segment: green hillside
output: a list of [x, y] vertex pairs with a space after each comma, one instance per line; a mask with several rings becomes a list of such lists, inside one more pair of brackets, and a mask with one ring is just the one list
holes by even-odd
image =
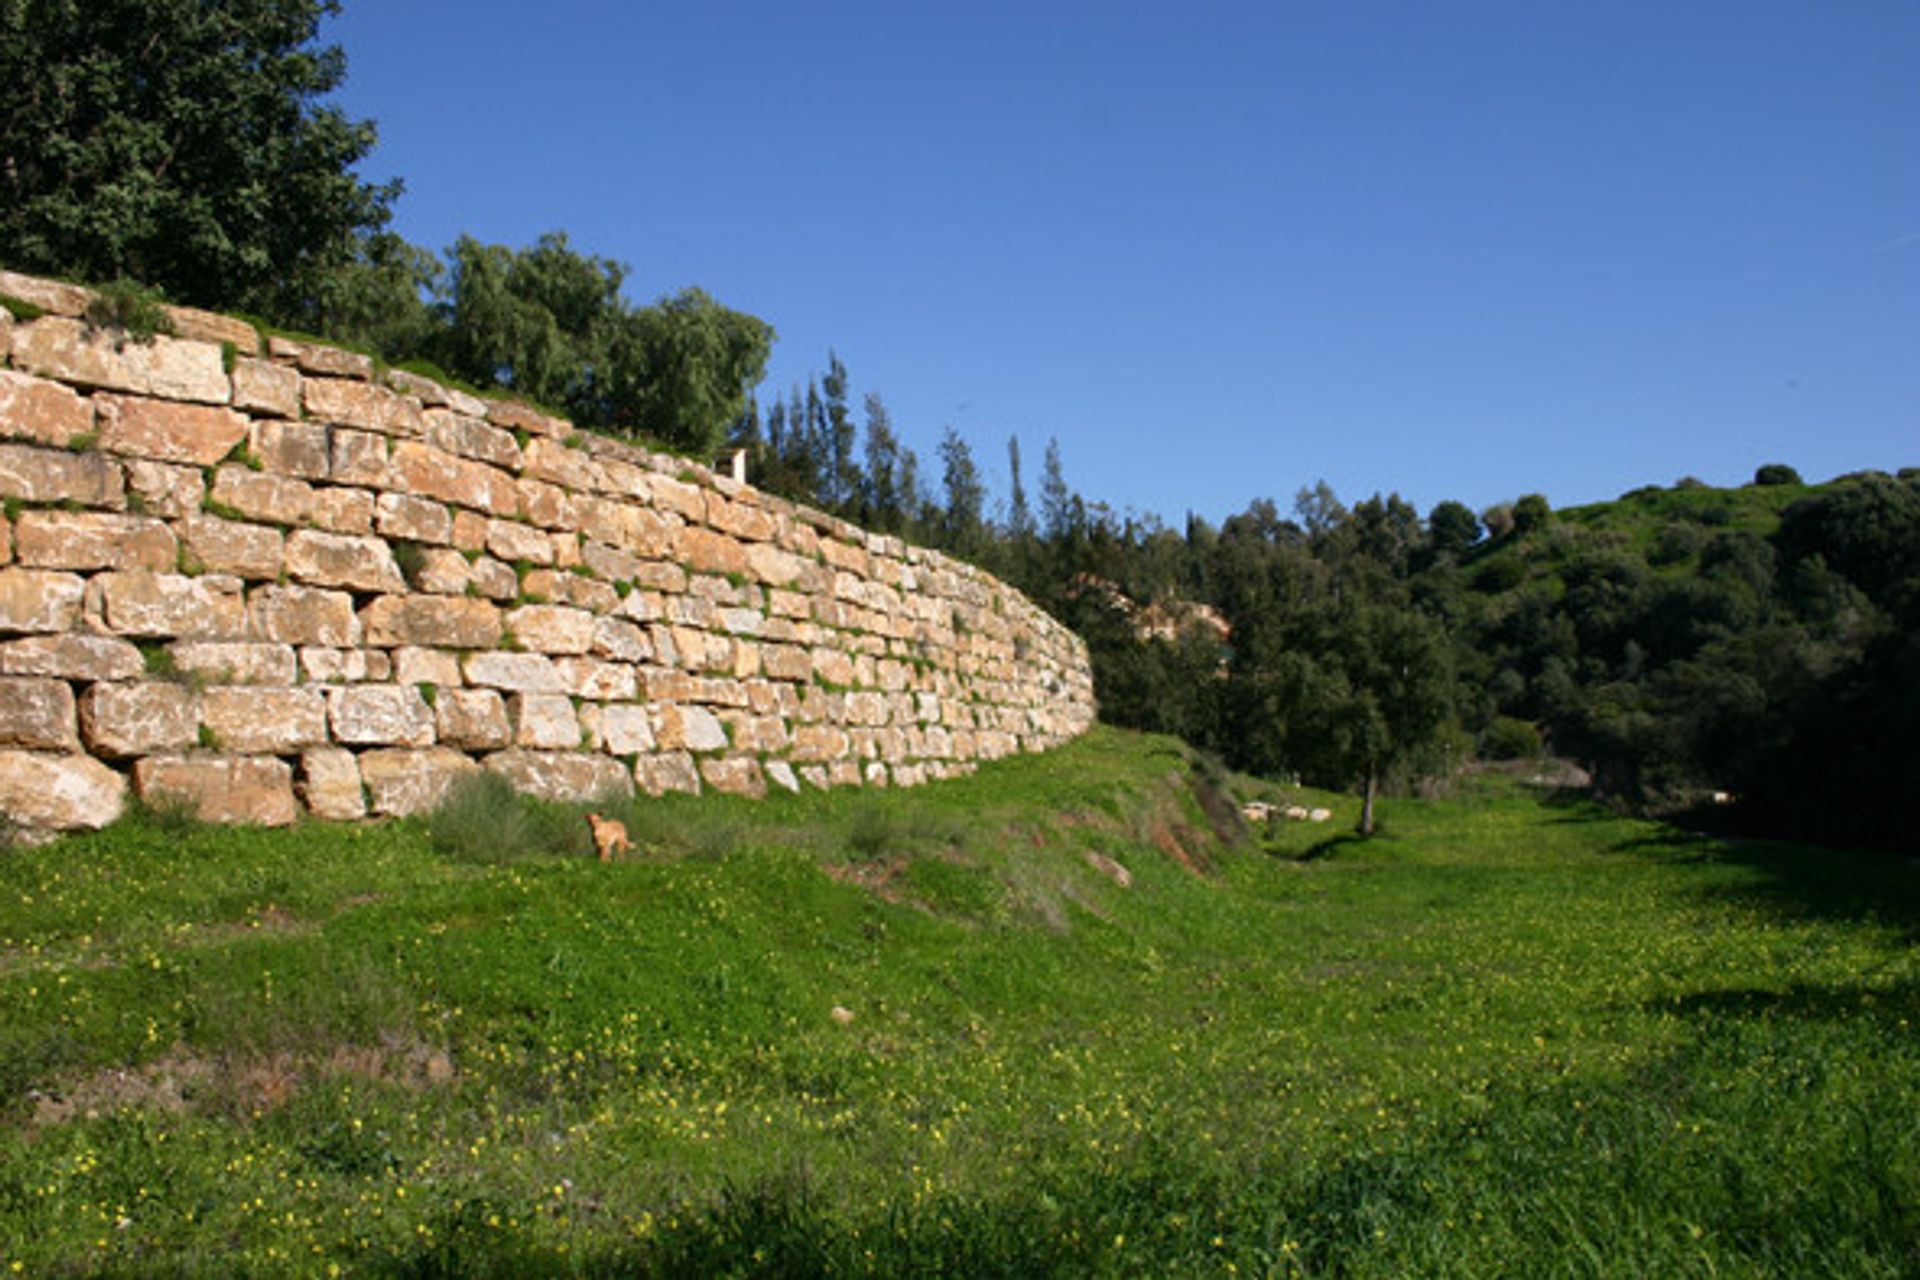
[[[1616, 817], [1508, 774], [1482, 775], [1443, 800], [1383, 802], [1380, 838], [1348, 838], [1355, 801], [1334, 798], [1335, 821], [1242, 833], [1227, 792], [1326, 801], [1210, 773], [1174, 741], [1102, 729], [1064, 750], [914, 791], [634, 806], [626, 814], [641, 853], [612, 867], [593, 861], [579, 814], [477, 796], [433, 822], [259, 832], [135, 822], [0, 861], [0, 1273], [420, 1275], [527, 1274], [1912, 1274], [1920, 1264], [1919, 969], [1912, 950], [1920, 874], [1891, 863], [1711, 841]], [[1125, 867], [1125, 889], [1087, 855]]]

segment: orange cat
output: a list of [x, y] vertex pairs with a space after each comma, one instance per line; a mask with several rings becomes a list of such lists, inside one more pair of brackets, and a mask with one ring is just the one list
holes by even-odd
[[603, 818], [598, 813], [588, 813], [586, 816], [601, 862], [610, 862], [617, 856], [631, 851], [631, 842], [623, 823]]

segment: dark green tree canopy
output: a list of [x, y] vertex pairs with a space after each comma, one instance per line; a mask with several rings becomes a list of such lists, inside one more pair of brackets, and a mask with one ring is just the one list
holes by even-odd
[[318, 21], [339, 6], [330, 0], [0, 0], [0, 259], [16, 268], [95, 281], [132, 278], [194, 305], [292, 315], [309, 309], [324, 277], [355, 258], [361, 239], [384, 226], [400, 184], [366, 184], [350, 170], [373, 149], [376, 131], [321, 100], [343, 80], [346, 60], [338, 48], [314, 45]]

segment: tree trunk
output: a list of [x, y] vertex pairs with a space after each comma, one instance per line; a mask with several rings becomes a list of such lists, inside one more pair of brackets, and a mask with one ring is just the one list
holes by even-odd
[[1363, 808], [1358, 830], [1360, 835], [1369, 837], [1374, 834], [1375, 826], [1374, 813], [1378, 779], [1376, 770], [1369, 768], [1366, 775], [1363, 797]]

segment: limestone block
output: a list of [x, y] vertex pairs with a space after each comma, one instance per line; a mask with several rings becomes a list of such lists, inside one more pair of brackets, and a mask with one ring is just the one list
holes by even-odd
[[509, 716], [514, 728], [514, 741], [517, 746], [538, 749], [563, 750], [578, 748], [581, 742], [581, 730], [571, 699], [561, 694], [515, 693], [508, 700]]
[[597, 498], [579, 498], [574, 505], [578, 527], [591, 540], [622, 549], [642, 557], [663, 557], [672, 554], [676, 538], [680, 530], [678, 522], [651, 510], [624, 502]]
[[892, 774], [893, 786], [908, 787], [922, 785], [927, 779], [927, 773], [924, 767], [918, 764], [898, 764], [893, 767]]
[[108, 631], [121, 635], [221, 640], [246, 638], [247, 611], [239, 580], [223, 576], [194, 577], [138, 571], [102, 573], [91, 580], [90, 589], [99, 592], [100, 615]]
[[744, 544], [730, 536], [691, 525], [680, 530], [677, 540], [677, 559], [686, 567], [694, 571], [721, 574], [745, 574], [751, 570]]
[[144, 681], [137, 683], [99, 683], [89, 687], [79, 700], [80, 725], [88, 748], [94, 754], [111, 758], [121, 758], [182, 751], [195, 745], [199, 721], [198, 697], [184, 685], [168, 682]]
[[572, 752], [522, 750], [516, 748], [489, 755], [484, 767], [508, 780], [517, 792], [550, 802], [580, 803], [627, 798], [633, 794], [633, 782], [624, 765], [610, 757]]
[[404, 494], [382, 493], [375, 499], [374, 512], [375, 527], [383, 537], [437, 545], [450, 544], [452, 536], [452, 516], [445, 504]]
[[747, 757], [703, 758], [699, 763], [700, 772], [707, 785], [723, 793], [762, 798], [766, 795], [766, 781], [757, 760]]
[[387, 483], [389, 475], [389, 444], [386, 437], [371, 433], [340, 429], [331, 431], [332, 442], [330, 476], [338, 483], [382, 487]]
[[301, 388], [307, 419], [364, 429], [390, 435], [417, 436], [424, 430], [422, 407], [417, 399], [368, 382], [322, 376], [305, 378]]
[[70, 630], [78, 619], [85, 590], [85, 581], [75, 574], [14, 568], [0, 569], [0, 632], [62, 632]]
[[403, 748], [374, 749], [359, 754], [358, 762], [372, 812], [383, 815], [405, 816], [427, 812], [438, 805], [455, 782], [478, 771], [479, 766], [464, 754], [443, 745], [419, 749]]
[[98, 760], [79, 754], [52, 754], [0, 749], [0, 811], [22, 827], [57, 830], [103, 827], [117, 819], [124, 809], [127, 783], [123, 776]]
[[57, 751], [79, 750], [75, 701], [71, 687], [63, 680], [40, 677], [0, 677], [0, 746]]
[[394, 446], [389, 462], [389, 484], [402, 491], [454, 504], [496, 516], [511, 516], [517, 511], [518, 501], [513, 475], [482, 463], [465, 459], [417, 441], [400, 441]]
[[452, 649], [490, 649], [501, 641], [502, 629], [500, 611], [488, 601], [463, 597], [452, 598], [426, 595], [389, 595], [376, 598], [359, 613], [367, 644], [383, 647], [406, 646], [429, 646]]
[[205, 689], [201, 699], [201, 725], [220, 749], [250, 754], [284, 754], [328, 742], [326, 696], [319, 689], [302, 687], [223, 685]]
[[663, 475], [657, 475], [651, 478], [651, 488], [655, 504], [661, 508], [675, 513], [690, 521], [704, 521], [706, 517], [705, 501], [700, 487]]
[[598, 659], [581, 657], [560, 657], [555, 664], [570, 695], [596, 701], [630, 700], [638, 696], [638, 681], [632, 664], [610, 663]]
[[551, 605], [530, 605], [510, 610], [505, 615], [504, 624], [520, 645], [533, 652], [551, 654], [585, 654], [592, 648], [595, 616], [577, 608]]
[[[128, 504], [132, 504], [135, 494], [147, 513], [169, 519], [178, 519], [200, 512], [206, 488], [202, 471], [198, 468], [131, 458], [124, 465]], [[119, 506], [118, 500], [86, 503], [95, 506]]]
[[741, 712], [729, 712], [720, 717], [727, 729], [730, 741], [737, 750], [755, 753], [773, 753], [786, 751], [790, 741], [786, 725], [778, 717], [758, 716]]
[[266, 471], [313, 480], [327, 480], [332, 472], [329, 429], [320, 423], [285, 421], [268, 419], [253, 422], [250, 432], [250, 450]]
[[662, 749], [669, 751], [684, 750], [700, 752], [723, 750], [729, 745], [725, 730], [718, 718], [704, 707], [657, 704], [652, 708], [655, 738]]
[[827, 767], [818, 764], [800, 766], [797, 771], [803, 781], [808, 785], [820, 790], [828, 789], [831, 783]]
[[315, 490], [311, 520], [314, 527], [338, 534], [363, 537], [373, 533], [374, 496], [370, 491], [344, 487], [323, 487]]
[[[522, 583], [523, 595], [543, 597], [554, 603], [574, 605], [598, 614], [612, 613], [619, 609], [621, 600], [617, 592], [607, 584], [575, 573], [551, 569], [534, 569], [527, 573]], [[554, 535], [558, 549], [569, 545], [565, 535]]]
[[483, 556], [471, 563], [471, 579], [475, 591], [488, 600], [509, 601], [517, 599], [520, 593], [520, 581], [513, 569], [490, 557]]
[[64, 448], [76, 438], [94, 429], [93, 403], [62, 384], [15, 371], [0, 369], [0, 434]]
[[412, 575], [412, 583], [417, 591], [434, 594], [451, 595], [463, 595], [472, 579], [471, 567], [463, 554], [449, 547], [428, 547], [421, 550], [419, 567]]
[[566, 491], [555, 485], [541, 481], [523, 478], [517, 482], [520, 515], [535, 527], [548, 530], [572, 530], [578, 528], [579, 518], [572, 498]]
[[605, 751], [616, 756], [628, 756], [655, 750], [652, 720], [648, 707], [630, 702], [614, 702], [598, 710], [598, 735]]
[[258, 642], [181, 640], [174, 642], [166, 649], [177, 672], [204, 683], [259, 685], [290, 685], [296, 682], [297, 670], [295, 652], [290, 645]]
[[248, 418], [225, 407], [152, 400], [104, 394], [94, 397], [99, 434], [99, 447], [109, 452], [186, 465], [207, 466], [217, 463], [247, 437]]
[[254, 588], [247, 603], [253, 634], [263, 640], [289, 644], [348, 647], [361, 643], [362, 628], [349, 593], [304, 586], [276, 584]]
[[596, 488], [597, 474], [592, 460], [584, 450], [569, 448], [560, 441], [550, 438], [535, 438], [529, 442], [523, 453], [523, 474], [534, 479], [548, 481], [579, 493], [589, 492]]
[[16, 298], [57, 316], [81, 317], [94, 299], [93, 291], [85, 287], [0, 269], [0, 293]]
[[463, 681], [457, 654], [438, 649], [410, 646], [405, 646], [395, 650], [392, 655], [394, 680], [397, 684], [416, 686], [424, 684], [436, 687], [458, 687]]
[[319, 818], [336, 821], [358, 820], [366, 815], [366, 804], [358, 761], [352, 752], [341, 748], [320, 747], [307, 750], [300, 757], [300, 795], [308, 810]]
[[521, 463], [520, 447], [511, 433], [467, 414], [447, 409], [429, 409], [423, 415], [423, 433], [427, 443], [447, 453], [484, 463], [510, 471], [519, 471]]
[[299, 582], [322, 587], [339, 587], [359, 591], [401, 593], [408, 588], [394, 560], [389, 544], [374, 537], [355, 537], [303, 529], [288, 536], [283, 557], [288, 575]]
[[773, 538], [775, 533], [775, 524], [771, 515], [763, 509], [747, 502], [731, 500], [714, 491], [707, 491], [705, 495], [705, 522], [717, 530], [744, 541], [765, 542]]
[[812, 672], [815, 677], [832, 685], [845, 687], [853, 684], [855, 676], [853, 661], [849, 655], [838, 649], [819, 645], [811, 651]]
[[652, 657], [652, 648], [645, 631], [632, 623], [618, 618], [596, 617], [589, 652], [602, 658], [622, 663], [635, 663], [647, 661]]
[[581, 547], [582, 562], [600, 578], [609, 582], [631, 582], [640, 571], [641, 562], [638, 557], [602, 542], [590, 540]]
[[181, 526], [184, 549], [191, 560], [206, 570], [256, 580], [272, 580], [279, 576], [282, 563], [283, 535], [275, 528], [226, 520], [197, 513], [186, 515]]
[[437, 732], [441, 743], [466, 750], [492, 750], [506, 747], [513, 736], [503, 696], [495, 689], [441, 688], [438, 693], [435, 707]]
[[509, 430], [519, 429], [556, 439], [565, 439], [574, 434], [570, 423], [562, 419], [553, 418], [519, 402], [509, 401], [489, 401], [484, 403], [488, 422]]
[[252, 324], [240, 319], [190, 307], [164, 305], [163, 309], [170, 322], [174, 337], [217, 346], [231, 342], [237, 353], [248, 356], [257, 355], [261, 349], [260, 333]]
[[524, 562], [537, 565], [553, 564], [553, 547], [549, 538], [539, 529], [512, 521], [496, 519], [489, 521], [485, 546], [488, 553], [506, 562]]
[[301, 378], [296, 369], [265, 360], [243, 356], [236, 360], [232, 374], [232, 404], [238, 409], [275, 415], [280, 418], [297, 418], [301, 410]]
[[792, 743], [786, 754], [793, 760], [808, 762], [827, 762], [845, 757], [850, 749], [850, 741], [843, 730], [828, 724], [802, 724], [792, 731]]
[[144, 802], [157, 805], [185, 802], [201, 822], [277, 826], [290, 825], [297, 813], [290, 765], [270, 756], [238, 756], [223, 754], [195, 754], [184, 756], [152, 756], [136, 761], [133, 772], [135, 788]]
[[219, 467], [209, 497], [211, 501], [248, 519], [289, 526], [298, 526], [312, 518], [316, 495], [312, 486], [306, 482], [271, 473], [255, 472], [239, 464], [230, 464]]
[[139, 678], [145, 673], [145, 662], [140, 650], [129, 642], [112, 637], [75, 633], [51, 635], [37, 635], [0, 643], [0, 675], [27, 676], [45, 676], [86, 681], [127, 680]]
[[21, 513], [14, 530], [15, 555], [23, 567], [86, 570], [111, 569], [170, 571], [176, 567], [177, 545], [172, 530], [163, 522], [151, 517], [65, 510], [31, 510]]
[[13, 328], [12, 360], [15, 367], [77, 385], [178, 401], [224, 404], [230, 399], [230, 385], [219, 346], [156, 335], [151, 341], [129, 341], [110, 328], [96, 329], [80, 320], [49, 316]]
[[73, 453], [24, 445], [0, 444], [0, 497], [14, 497], [30, 502], [72, 502], [91, 507], [119, 508], [125, 506], [124, 485], [120, 466], [97, 452]]
[[365, 380], [372, 378], [374, 363], [371, 357], [328, 346], [306, 342], [270, 334], [268, 341], [268, 353], [277, 362], [294, 366], [304, 372]]
[[543, 654], [497, 651], [469, 654], [463, 661], [463, 673], [469, 685], [498, 688], [518, 692], [565, 693], [565, 683], [550, 658]]
[[387, 659], [384, 651], [356, 648], [333, 648], [321, 646], [309, 646], [298, 649], [298, 659], [303, 681], [325, 684], [349, 683], [386, 678], [386, 671], [374, 669]]
[[454, 513], [453, 545], [463, 553], [476, 554], [484, 551], [489, 519], [475, 511], [456, 509]]
[[633, 772], [636, 784], [649, 795], [657, 797], [669, 793], [699, 794], [701, 790], [700, 775], [690, 754], [683, 752], [671, 752], [666, 754], [642, 755], [635, 760]]
[[795, 774], [793, 767], [784, 761], [775, 760], [764, 762], [763, 769], [768, 781], [791, 793], [799, 793], [800, 783]]
[[887, 765], [879, 761], [871, 761], [865, 765], [863, 772], [863, 784], [870, 787], [884, 787], [889, 785], [890, 774]]
[[326, 692], [333, 738], [341, 743], [386, 746], [426, 746], [433, 743], [436, 736], [434, 711], [413, 685], [385, 684], [357, 684], [335, 687]]

